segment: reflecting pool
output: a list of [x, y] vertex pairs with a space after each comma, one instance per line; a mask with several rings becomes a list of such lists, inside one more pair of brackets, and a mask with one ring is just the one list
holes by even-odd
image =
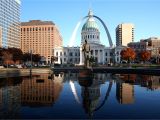
[[96, 119], [105, 119], [109, 118], [128, 119], [134, 118], [145, 119], [149, 119], [153, 118], [160, 119], [160, 76], [141, 75], [131, 74], [121, 74], [99, 73], [95, 73], [89, 76], [85, 77], [77, 73], [62, 73], [58, 74], [41, 74], [30, 76], [23, 77], [3, 78], [0, 79], [0, 118], [5, 118], [12, 119], [10, 118], [21, 119], [39, 119], [37, 118], [46, 119], [87, 119], [91, 118]]

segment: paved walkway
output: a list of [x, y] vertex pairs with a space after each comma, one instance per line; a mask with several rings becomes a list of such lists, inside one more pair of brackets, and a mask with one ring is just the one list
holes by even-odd
[[[12, 77], [21, 76], [25, 76], [30, 75], [30, 69], [25, 69], [11, 68], [1, 68], [0, 71], [0, 78], [7, 77]], [[48, 68], [39, 68], [37, 69], [32, 69], [32, 74], [49, 73], [52, 71]]]

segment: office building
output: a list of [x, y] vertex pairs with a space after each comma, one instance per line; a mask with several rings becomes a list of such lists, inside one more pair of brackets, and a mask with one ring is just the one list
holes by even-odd
[[62, 46], [62, 38], [57, 26], [51, 21], [50, 21], [32, 20], [28, 22], [22, 22], [21, 25], [21, 47], [22, 51], [26, 53], [32, 51], [32, 53], [36, 54], [40, 54], [44, 59], [42, 60], [46, 63], [50, 63], [51, 62], [51, 58], [53, 54], [52, 55], [52, 50], [56, 47]]
[[151, 57], [158, 57], [159, 56], [160, 46], [160, 38], [158, 37], [152, 37], [145, 39], [141, 39], [140, 42], [134, 42], [128, 43], [128, 47], [129, 47], [135, 50], [137, 53], [138, 55], [138, 52], [145, 51], [150, 51], [151, 55]]
[[134, 41], [134, 25], [129, 23], [122, 23], [124, 24], [119, 24], [116, 29], [116, 46], [127, 46], [127, 44]]
[[11, 47], [20, 48], [20, 9], [21, 1], [19, 0], [0, 0], [0, 47]]

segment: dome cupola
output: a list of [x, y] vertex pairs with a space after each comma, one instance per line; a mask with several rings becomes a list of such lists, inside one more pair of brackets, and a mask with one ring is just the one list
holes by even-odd
[[93, 12], [90, 10], [89, 9], [88, 17], [87, 21], [85, 23], [82, 28], [81, 33], [81, 38], [82, 36], [81, 40], [81, 44], [82, 42], [83, 44], [86, 39], [88, 43], [99, 43], [100, 42], [99, 39], [100, 34], [99, 31], [99, 27], [95, 20], [94, 21]]
[[93, 17], [93, 13], [90, 9], [88, 15], [88, 17], [89, 17], [84, 25], [83, 24], [82, 31], [84, 31], [90, 29], [95, 29], [99, 31], [99, 28], [96, 22]]

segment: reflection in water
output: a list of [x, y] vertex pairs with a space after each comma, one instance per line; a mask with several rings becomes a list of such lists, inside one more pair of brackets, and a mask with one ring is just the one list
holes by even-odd
[[[91, 75], [87, 76], [80, 76], [76, 73], [63, 73], [59, 74], [52, 74], [52, 76], [48, 78], [48, 74], [43, 74], [30, 77], [20, 77], [0, 79], [0, 118], [26, 118], [23, 115], [22, 109], [29, 109], [26, 114], [28, 115], [37, 113], [31, 113], [34, 111], [43, 110], [43, 113], [46, 109], [51, 108], [43, 115], [42, 113], [43, 118], [47, 118], [49, 112], [51, 114], [49, 118], [63, 118], [63, 108], [70, 110], [70, 108], [75, 106], [74, 103], [71, 103], [72, 99], [76, 99], [78, 106], [81, 106], [83, 112], [85, 112], [91, 118], [94, 114], [94, 118], [98, 113], [101, 113], [107, 118], [106, 114], [104, 110], [109, 107], [115, 106], [114, 111], [118, 106], [121, 114], [121, 108], [119, 107], [124, 104], [128, 104], [128, 105], [132, 104], [132, 107], [137, 105], [135, 98], [137, 99], [137, 91], [135, 86], [139, 86], [139, 89], [144, 88], [139, 92], [147, 92], [148, 89], [152, 91], [148, 93], [150, 95], [160, 89], [160, 76], [141, 75], [129, 74], [115, 74], [117, 75], [95, 73]], [[74, 108], [73, 111], [69, 111], [65, 111], [66, 115], [70, 115], [70, 117], [77, 115], [76, 118], [84, 115], [79, 111], [79, 108]], [[153, 103], [149, 101], [143, 99], [142, 103], [146, 106]], [[114, 100], [120, 104], [119, 106], [113, 102]], [[74, 95], [74, 97], [69, 96], [69, 94]], [[109, 104], [105, 104], [107, 100]], [[71, 90], [66, 88], [71, 87]], [[126, 110], [130, 111], [127, 107]], [[78, 87], [77, 85], [74, 83], [78, 83]], [[110, 95], [112, 92], [114, 95]], [[61, 96], [61, 99], [57, 99]], [[67, 97], [67, 103], [65, 101]], [[56, 104], [60, 102], [62, 104]], [[74, 112], [73, 113], [67, 113], [69, 112]], [[112, 104], [109, 103], [112, 101]], [[73, 106], [69, 105], [73, 104]], [[57, 114], [61, 112], [61, 114]]]
[[63, 83], [62, 85], [63, 80], [63, 76], [54, 76], [54, 81], [48, 79], [48, 74], [42, 74], [44, 75], [34, 76], [32, 78], [28, 77], [26, 77], [10, 78], [0, 79], [0, 118], [20, 118], [20, 108], [25, 105], [26, 106], [34, 107], [51, 106], [58, 98], [63, 87]]
[[134, 86], [127, 83], [117, 83], [116, 86], [116, 97], [119, 103], [124, 104], [132, 104], [134, 101]]
[[62, 85], [63, 78], [58, 76], [54, 76], [54, 81], [48, 79], [48, 74], [43, 74], [43, 76], [34, 77], [33, 76], [31, 80], [28, 80], [28, 78], [24, 78], [22, 84], [20, 85], [21, 89], [21, 97], [22, 105], [25, 105], [33, 107], [50, 106], [58, 99], [60, 92], [61, 91], [63, 86]]
[[21, 106], [21, 97], [20, 95], [21, 89], [19, 85], [21, 84], [22, 80], [22, 78], [2, 78], [4, 79], [0, 79], [0, 116], [1, 120], [3, 118], [19, 118], [19, 113]]
[[74, 95], [77, 102], [78, 103], [80, 104], [80, 101], [78, 97], [76, 89], [74, 85], [73, 81], [70, 80], [70, 84], [73, 95]]
[[100, 85], [105, 83], [105, 74], [94, 74], [87, 76], [87, 75], [85, 76], [80, 74], [79, 79], [78, 77], [79, 83], [81, 86], [81, 95], [83, 99], [83, 107], [85, 110], [85, 112], [90, 116], [88, 117], [92, 117], [93, 116], [93, 112], [95, 111], [98, 106], [99, 100], [101, 95], [100, 90]]
[[160, 76], [143, 75], [131, 74], [120, 74], [122, 75], [118, 75], [118, 76], [122, 81], [126, 83], [130, 83], [132, 85], [140, 85], [141, 87], [145, 87], [150, 90], [154, 90], [158, 89], [156, 90], [160, 89]]

